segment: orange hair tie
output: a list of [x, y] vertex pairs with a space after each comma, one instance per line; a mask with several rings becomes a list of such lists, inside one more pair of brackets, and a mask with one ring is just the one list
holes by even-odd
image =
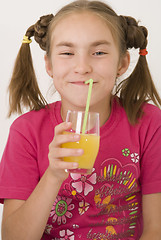
[[145, 49], [140, 49], [139, 55], [140, 54], [142, 56], [144, 56], [148, 54], [148, 51]]

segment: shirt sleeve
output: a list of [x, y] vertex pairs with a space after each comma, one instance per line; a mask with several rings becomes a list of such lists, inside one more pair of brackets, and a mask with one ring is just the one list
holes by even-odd
[[144, 150], [141, 161], [141, 166], [140, 179], [142, 190], [142, 194], [148, 194], [157, 193], [161, 192], [161, 115], [159, 114], [158, 116], [154, 116], [152, 121], [151, 121], [149, 125], [146, 126], [146, 132], [144, 132], [145, 136], [144, 146]]
[[36, 151], [36, 146], [33, 139], [30, 135], [28, 129], [23, 127], [19, 129], [14, 128], [14, 124], [10, 127], [10, 131], [8, 139], [2, 158], [0, 165], [0, 203], [3, 203], [4, 199], [15, 199], [26, 200], [32, 192], [36, 186], [39, 180], [39, 171], [37, 162]]

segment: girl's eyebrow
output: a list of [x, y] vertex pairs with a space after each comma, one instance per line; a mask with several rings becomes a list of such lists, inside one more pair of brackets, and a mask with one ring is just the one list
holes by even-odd
[[74, 44], [70, 42], [64, 41], [62, 42], [61, 42], [57, 44], [56, 43], [56, 47], [60, 47], [64, 46], [69, 47], [74, 47]]
[[[92, 47], [95, 47], [101, 45], [108, 45], [108, 46], [112, 44], [106, 40], [100, 40], [90, 43], [91, 48]], [[74, 47], [76, 46], [72, 43], [67, 41], [63, 41], [61, 42], [57, 44], [56, 43], [56, 47], [64, 47], [62, 46], [69, 47]]]
[[101, 45], [111, 45], [111, 43], [106, 40], [101, 40], [91, 43], [91, 46], [94, 47]]

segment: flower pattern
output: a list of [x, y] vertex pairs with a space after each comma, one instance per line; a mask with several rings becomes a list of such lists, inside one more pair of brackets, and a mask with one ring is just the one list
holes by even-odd
[[130, 153], [130, 150], [128, 148], [124, 148], [122, 151], [123, 156], [128, 157]]
[[90, 205], [91, 204], [89, 204], [86, 202], [83, 201], [79, 203], [79, 209], [78, 210], [80, 215], [83, 215], [88, 209]]
[[139, 162], [139, 155], [136, 153], [132, 153], [131, 156], [131, 160], [135, 163]]
[[[96, 173], [91, 174], [93, 175], [88, 175], [74, 174], [76, 173], [72, 174], [71, 172], [71, 178], [75, 181], [73, 182], [72, 183], [72, 187], [75, 188], [78, 193], [80, 193], [84, 192], [84, 195], [87, 196], [93, 189], [93, 188], [92, 184], [96, 184]], [[94, 172], [94, 169], [93, 170]]]
[[68, 229], [66, 230], [59, 231], [61, 232], [59, 233], [61, 237], [60, 240], [74, 240], [75, 239], [74, 234], [73, 232]]
[[50, 233], [52, 229], [52, 225], [47, 224], [45, 229], [45, 233], [50, 234]]
[[50, 216], [51, 218], [52, 216], [52, 221], [54, 224], [57, 220], [57, 224], [60, 225], [61, 223], [65, 224], [67, 220], [66, 219], [66, 218], [70, 218], [74, 215], [69, 211], [72, 211], [74, 208], [75, 207], [74, 204], [70, 203], [72, 202], [72, 199], [66, 197], [62, 197], [58, 196], [57, 197], [51, 211]]
[[[63, 185], [59, 192], [50, 214], [50, 220], [45, 230], [46, 234], [50, 234], [53, 233], [53, 235], [59, 237], [52, 239], [67, 240], [75, 240], [75, 238], [80, 238], [83, 234], [81, 231], [81, 225], [84, 221], [84, 217], [89, 216], [93, 210], [90, 206], [94, 206], [96, 210], [94, 214], [101, 216], [103, 214], [101, 223], [105, 223], [103, 231], [109, 234], [113, 235], [117, 235], [117, 229], [115, 225], [117, 225], [117, 220], [122, 219], [122, 212], [118, 212], [117, 207], [117, 203], [115, 206], [115, 195], [121, 194], [118, 191], [124, 187], [129, 190], [128, 198], [123, 199], [119, 202], [119, 206], [124, 206], [124, 201], [134, 201], [133, 195], [131, 195], [131, 190], [136, 182], [135, 172], [134, 172], [136, 165], [135, 165], [139, 160], [139, 155], [136, 149], [131, 150], [127, 148], [121, 148], [120, 154], [124, 160], [129, 162], [123, 165], [121, 164], [123, 163], [116, 159], [107, 159], [102, 163], [102, 167], [100, 171], [100, 175], [96, 175], [95, 168], [91, 175], [83, 175], [74, 173], [70, 173], [69, 179], [63, 183]], [[129, 209], [129, 216], [136, 213], [137, 209], [133, 208]], [[129, 231], [133, 230], [134, 224], [127, 226]], [[116, 188], [113, 188], [114, 181], [117, 183]], [[96, 184], [96, 180], [99, 184], [98, 186], [95, 191]], [[131, 235], [129, 239], [133, 240], [133, 235]], [[76, 220], [74, 220], [75, 214], [76, 216]], [[78, 225], [80, 218], [80, 226]], [[52, 227], [51, 223], [55, 223]], [[58, 225], [58, 227], [54, 226], [54, 225]], [[55, 227], [57, 228], [55, 233]], [[71, 217], [73, 220], [70, 220]]]
[[63, 189], [61, 191], [61, 195], [71, 198], [74, 200], [75, 200], [79, 202], [83, 200], [84, 200], [84, 198], [81, 194], [76, 191], [77, 190], [70, 185], [72, 184], [65, 184]]

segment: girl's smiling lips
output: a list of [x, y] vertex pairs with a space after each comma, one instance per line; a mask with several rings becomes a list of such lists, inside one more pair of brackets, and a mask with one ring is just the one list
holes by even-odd
[[[85, 84], [85, 81], [74, 81], [69, 83], [72, 83], [70, 84], [79, 85], [87, 85], [88, 87], [88, 84]], [[96, 82], [93, 82], [94, 85]]]

